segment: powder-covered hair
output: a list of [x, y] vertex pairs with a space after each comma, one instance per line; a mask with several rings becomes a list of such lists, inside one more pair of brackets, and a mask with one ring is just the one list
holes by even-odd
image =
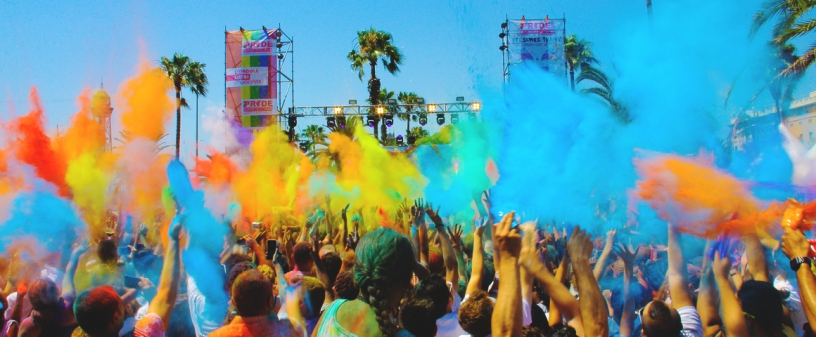
[[414, 258], [412, 245], [409, 239], [390, 228], [383, 227], [363, 236], [356, 250], [356, 258], [354, 270], [354, 279], [360, 289], [361, 299], [369, 304], [376, 314], [376, 319], [383, 336], [394, 336], [397, 331], [394, 314], [399, 304], [399, 299], [392, 302], [390, 293], [399, 287], [406, 289], [411, 287], [410, 283], [413, 273]]

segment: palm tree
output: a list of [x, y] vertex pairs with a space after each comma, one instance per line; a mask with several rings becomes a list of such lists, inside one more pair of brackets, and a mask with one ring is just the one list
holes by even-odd
[[[394, 98], [395, 92], [387, 90], [386, 88], [382, 88], [379, 92], [377, 96], [380, 103], [387, 103], [389, 100]], [[387, 137], [387, 128], [386, 123], [383, 122], [380, 126], [381, 142], [385, 142]], [[375, 138], [377, 138], [377, 121], [380, 116], [377, 116], [377, 119], [375, 119]], [[365, 100], [372, 105], [378, 105], [372, 103], [369, 97]], [[387, 111], [393, 112], [391, 107], [386, 107]]]
[[582, 93], [587, 94], [596, 95], [607, 104], [614, 116], [624, 123], [629, 123], [631, 120], [626, 106], [619, 102], [614, 97], [614, 81], [599, 69], [589, 66], [583, 68], [577, 80], [578, 83], [585, 81], [594, 82], [598, 86], [582, 89]]
[[[790, 39], [810, 34], [816, 30], [816, 19], [813, 19], [811, 10], [816, 6], [816, 1], [808, 0], [768, 0], [762, 4], [760, 9], [754, 16], [753, 24], [751, 30], [751, 35], [753, 35], [772, 18], [777, 17], [777, 21], [772, 28], [772, 42], [781, 47], [789, 43]], [[816, 58], [816, 43], [810, 45], [804, 53], [792, 63], [779, 73], [779, 76], [792, 76], [806, 71]]]
[[599, 62], [594, 57], [591, 50], [591, 43], [585, 40], [579, 38], [574, 34], [567, 37], [564, 44], [565, 57], [569, 67], [571, 86], [572, 91], [575, 91], [575, 67], [579, 67], [583, 71], [584, 67], [589, 67]]
[[160, 67], [167, 75], [173, 83], [176, 94], [177, 120], [175, 154], [177, 158], [179, 157], [181, 124], [181, 107], [189, 107], [185, 100], [181, 98], [181, 92], [184, 87], [196, 88], [195, 92], [200, 89], [204, 89], [202, 92], [206, 93], [206, 75], [202, 76], [204, 64], [199, 64], [194, 70], [193, 65], [195, 63], [183, 54], [175, 53], [172, 58], [162, 57]]
[[409, 135], [414, 136], [416, 140], [419, 140], [430, 135], [428, 131], [421, 127], [415, 127], [411, 129], [410, 128]]
[[[379, 95], [381, 84], [379, 78], [376, 77], [376, 69], [377, 63], [381, 60], [386, 71], [392, 74], [396, 74], [399, 70], [399, 66], [402, 62], [402, 55], [397, 47], [392, 44], [392, 37], [390, 33], [371, 29], [357, 32], [357, 40], [355, 48], [347, 55], [347, 59], [352, 63], [351, 68], [358, 72], [358, 76], [361, 81], [364, 75], [366, 63], [370, 68], [370, 78], [368, 82], [369, 99], [370, 105], [378, 105], [382, 103], [379, 99]], [[375, 120], [374, 131], [375, 139], [378, 135], [377, 125], [379, 122], [379, 116], [374, 116]], [[369, 111], [370, 114], [374, 114], [374, 111]]]
[[327, 137], [324, 128], [321, 126], [312, 124], [314, 125], [309, 125], [306, 129], [301, 132], [300, 136], [303, 138], [308, 139], [307, 144], [308, 142], [307, 148], [308, 147], [310, 151], [314, 151], [315, 145], [319, 143], [325, 143], [326, 137]]
[[197, 159], [199, 155], [199, 115], [198, 104], [199, 96], [207, 97], [208, 89], [207, 87], [209, 83], [207, 76], [204, 70], [206, 64], [198, 62], [191, 62], [190, 67], [192, 74], [191, 78], [190, 89], [196, 96], [196, 139], [195, 154]]
[[417, 121], [419, 116], [413, 114], [415, 110], [420, 114], [424, 114], [418, 108], [417, 102], [421, 97], [413, 92], [400, 92], [397, 97], [397, 99], [402, 105], [406, 105], [405, 109], [405, 113], [400, 113], [397, 117], [401, 120], [405, 120], [407, 123], [406, 132], [406, 136], [410, 134], [411, 128], [410, 126], [411, 120]]

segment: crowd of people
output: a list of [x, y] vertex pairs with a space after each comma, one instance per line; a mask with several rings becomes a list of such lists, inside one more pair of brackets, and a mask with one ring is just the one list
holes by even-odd
[[683, 234], [670, 224], [652, 233], [632, 225], [588, 231], [579, 227], [523, 220], [510, 211], [501, 218], [479, 217], [470, 225], [446, 222], [432, 206], [420, 200], [400, 208], [396, 223], [366, 224], [346, 208], [334, 216], [322, 211], [295, 226], [282, 223], [252, 223], [247, 234], [236, 225], [224, 241], [220, 270], [206, 278], [189, 275], [184, 267], [189, 222], [182, 212], [168, 225], [166, 239], [156, 239], [144, 225], [132, 232], [111, 230], [106, 237], [78, 243], [63, 253], [53, 252], [45, 259], [31, 261], [12, 251], [0, 260], [0, 273], [6, 285], [0, 292], [1, 336], [78, 336], [101, 337], [128, 336], [454, 336], [649, 336], [816, 336], [816, 282], [810, 244], [804, 232], [795, 226], [785, 226], [779, 247], [764, 247], [756, 235], [708, 241]]

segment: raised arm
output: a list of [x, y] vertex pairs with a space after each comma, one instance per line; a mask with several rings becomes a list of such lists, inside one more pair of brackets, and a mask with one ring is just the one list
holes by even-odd
[[431, 219], [436, 227], [438, 236], [441, 242], [441, 248], [446, 270], [446, 281], [454, 284], [454, 285], [458, 284], [458, 265], [450, 237], [449, 237], [441, 218], [438, 213], [439, 209], [433, 210], [429, 204], [425, 211]]
[[169, 325], [171, 313], [175, 305], [177, 295], [180, 276], [179, 257], [179, 241], [184, 220], [184, 216], [179, 216], [171, 223], [169, 231], [168, 242], [165, 252], [164, 262], [156, 295], [149, 305], [148, 312], [158, 315], [162, 321], [165, 332]]
[[724, 328], [727, 336], [732, 337], [736, 337], [749, 336], [747, 324], [740, 304], [728, 278], [729, 271], [731, 270], [731, 262], [726, 252], [721, 253], [716, 250], [713, 260], [712, 267], [717, 285], [719, 289], [720, 297], [721, 309]]
[[473, 232], [473, 247], [471, 275], [470, 279], [467, 284], [466, 295], [472, 295], [481, 288], [484, 269], [484, 260], [483, 241], [482, 236], [485, 230], [487, 222], [487, 217], [483, 217], [481, 222], [478, 220], [474, 221]]
[[514, 212], [509, 212], [498, 225], [493, 227], [493, 241], [499, 256], [502, 261], [500, 265], [501, 280], [499, 284], [499, 290], [491, 320], [492, 336], [521, 336], [522, 324], [522, 307], [519, 277], [519, 268], [518, 264], [521, 245], [521, 238], [517, 229], [511, 228]]
[[[721, 330], [722, 320], [719, 314], [718, 301], [718, 296], [713, 271], [711, 265], [711, 260], [704, 254], [703, 263], [703, 274], [701, 278], [697, 303], [697, 309], [700, 316], [701, 322], [703, 329], [703, 336], [713, 336]], [[705, 251], [708, 252], [712, 241], [708, 241]]]
[[680, 240], [680, 234], [669, 224], [668, 239], [668, 270], [667, 274], [670, 294], [673, 308], [679, 308], [695, 305], [687, 285], [687, 267], [685, 263]]
[[72, 304], [77, 295], [74, 286], [74, 279], [79, 263], [80, 258], [90, 247], [89, 241], [86, 239], [73, 249], [68, 263], [65, 272], [62, 283], [62, 290], [61, 297], [67, 302]]
[[635, 258], [638, 252], [637, 249], [633, 252], [625, 247], [621, 244], [616, 251], [616, 254], [621, 257], [624, 263], [623, 281], [623, 292], [624, 304], [622, 310], [620, 329], [620, 336], [632, 336], [634, 328], [634, 299], [630, 291], [630, 286], [632, 279]]
[[315, 269], [317, 278], [324, 284], [325, 292], [324, 304], [328, 306], [330, 304], [335, 300], [335, 295], [333, 289], [333, 283], [330, 279], [326, 273], [325, 268], [319, 255], [319, 252], [322, 246], [322, 242], [319, 238], [319, 234], [315, 233], [312, 240], [312, 246], [311, 255], [314, 262]]
[[597, 281], [594, 277], [589, 262], [592, 250], [592, 244], [588, 235], [580, 227], [576, 226], [567, 244], [567, 248], [569, 252], [577, 282], [579, 294], [579, 301], [581, 316], [583, 319], [583, 324], [585, 336], [608, 336], [608, 312]]
[[448, 227], [448, 232], [456, 260], [457, 265], [458, 277], [458, 281], [467, 282], [466, 275], [466, 265], [464, 257], [462, 236], [463, 230], [461, 224], [455, 224], [452, 230]]
[[746, 249], [745, 254], [747, 255], [748, 265], [748, 270], [753, 278], [753, 280], [765, 282], [771, 282], [769, 275], [768, 267], [764, 248], [761, 244], [757, 234], [752, 234], [744, 236], [744, 240]]
[[[560, 315], [564, 315], [569, 325], [576, 329], [578, 335], [583, 336], [582, 330], [583, 330], [581, 315], [579, 304], [575, 297], [573, 297], [563, 283], [559, 282], [543, 264], [540, 259], [538, 252], [534, 249], [523, 249], [520, 259], [520, 265], [530, 273], [539, 282], [550, 297], [551, 301], [554, 305], [551, 309], [556, 308], [560, 313], [553, 314], [552, 310], [549, 317], [557, 316], [560, 323]], [[562, 261], [562, 265], [566, 265], [566, 256]], [[504, 280], [504, 275], [502, 275], [502, 283]]]
[[[809, 267], [813, 265], [814, 261], [810, 259], [810, 263], [802, 264], [795, 268], [802, 305], [812, 333], [816, 333], [816, 277]], [[783, 226], [785, 232], [782, 238], [782, 249], [786, 256], [792, 260], [798, 257], [807, 257], [810, 249], [810, 245], [801, 230]]]
[[597, 260], [595, 265], [593, 269], [593, 274], [596, 279], [600, 279], [601, 275], [606, 264], [605, 263], [609, 256], [612, 250], [614, 243], [614, 239], [616, 234], [616, 230], [614, 229], [607, 232], [607, 236], [605, 244], [601, 254]]

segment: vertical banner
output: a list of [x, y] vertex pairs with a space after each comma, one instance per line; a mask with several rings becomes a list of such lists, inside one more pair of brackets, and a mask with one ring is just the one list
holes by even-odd
[[273, 30], [260, 30], [226, 31], [226, 71], [225, 71], [227, 111], [228, 116], [233, 116], [244, 128], [259, 129], [274, 124], [276, 115], [277, 83], [277, 51], [276, 47], [277, 29]]
[[524, 63], [532, 63], [560, 78], [566, 75], [564, 48], [564, 37], [565, 19], [550, 19], [541, 20], [510, 20], [508, 33], [510, 64], [514, 66]]

